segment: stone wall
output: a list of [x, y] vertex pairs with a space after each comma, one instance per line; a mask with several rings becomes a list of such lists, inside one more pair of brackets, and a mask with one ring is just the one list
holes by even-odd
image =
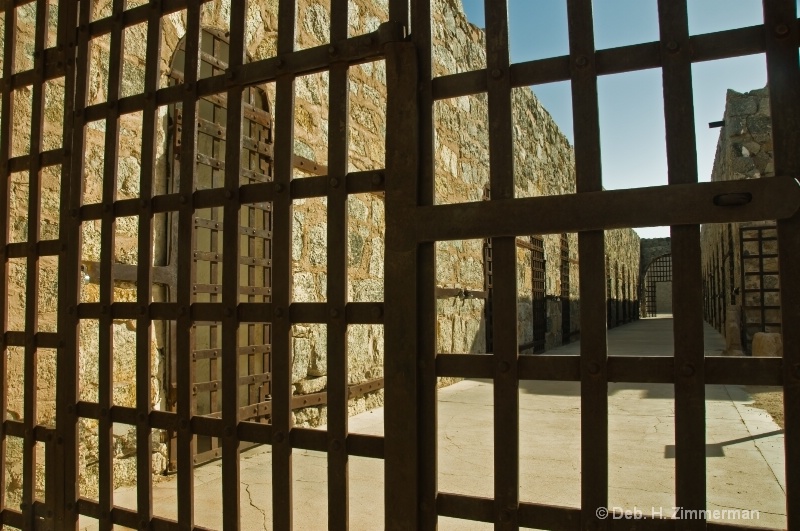
[[[702, 257], [704, 273], [706, 319], [725, 335], [728, 354], [738, 354], [748, 349], [754, 334], [758, 330], [761, 316], [760, 299], [757, 293], [744, 291], [757, 288], [759, 275], [751, 275], [763, 271], [778, 271], [777, 257], [764, 257], [763, 270], [752, 260], [743, 265], [742, 246], [740, 235], [741, 228], [772, 226], [774, 221], [703, 225], [701, 232]], [[774, 176], [773, 152], [769, 98], [767, 88], [741, 93], [731, 90], [727, 91], [724, 124], [721, 130], [711, 177], [712, 181], [762, 178]], [[780, 309], [768, 308], [765, 312], [767, 321], [779, 324], [766, 327], [766, 332], [780, 332]], [[779, 277], [776, 273], [763, 276], [767, 289], [779, 289]], [[780, 307], [779, 292], [765, 293], [765, 306]], [[758, 254], [757, 242], [744, 242], [745, 256]], [[777, 254], [777, 241], [765, 241], [763, 252]], [[745, 299], [754, 308], [743, 311], [742, 304]], [[775, 230], [765, 230], [764, 236], [775, 237]], [[742, 286], [742, 270], [745, 266], [745, 282]]]
[[[436, 203], [482, 201], [489, 174], [486, 95], [479, 95], [436, 102]], [[574, 159], [571, 145], [528, 88], [513, 90], [516, 197], [574, 193]], [[385, 208], [380, 194], [358, 194], [348, 199], [348, 296], [352, 302], [383, 301]], [[379, 61], [350, 68], [349, 164], [352, 172], [384, 167], [386, 87], [384, 62]], [[324, 198], [294, 201], [292, 253], [294, 302], [320, 302], [326, 300], [326, 204]], [[434, 13], [435, 75], [485, 68], [484, 32], [467, 22], [460, 0], [435, 0]], [[324, 166], [327, 162], [328, 109], [328, 77], [323, 73], [300, 77], [296, 80], [295, 152]], [[437, 351], [486, 353], [484, 298], [452, 297], [437, 302]], [[477, 292], [485, 291], [483, 241], [440, 242], [437, 246], [437, 286]], [[298, 395], [326, 388], [326, 326], [300, 323], [293, 328], [293, 382]], [[639, 241], [633, 230], [608, 231], [606, 245], [609, 262], [609, 285], [613, 299], [636, 298], [634, 287], [638, 281]], [[348, 328], [350, 384], [383, 377], [383, 326], [361, 325]], [[140, 191], [141, 113], [120, 118], [117, 199], [138, 198]], [[135, 321], [118, 320], [113, 323], [114, 361], [114, 405], [135, 406]], [[277, 31], [277, 0], [250, 1], [246, 40], [249, 56], [257, 61], [275, 55]], [[561, 344], [561, 235], [545, 235], [547, 315], [547, 349]], [[96, 320], [83, 320], [80, 329], [80, 400], [98, 400], [99, 326]], [[106, 121], [96, 121], [87, 126], [84, 204], [101, 203]], [[126, 30], [122, 95], [143, 91], [146, 40], [144, 24]], [[328, 42], [329, 13], [323, 5], [310, 0], [298, 3], [297, 47], [308, 48]], [[97, 422], [83, 419], [80, 428], [80, 458], [81, 496], [97, 497]], [[150, 345], [153, 387], [152, 406], [156, 409], [170, 409], [166, 391], [168, 341], [155, 325]], [[92, 40], [88, 105], [106, 102], [110, 42], [107, 36]], [[40, 268], [40, 330], [55, 331], [57, 300], [57, 262], [43, 258]], [[521, 343], [531, 340], [531, 253], [521, 248], [518, 254], [519, 338]], [[169, 86], [172, 60], [186, 29], [185, 13], [179, 12], [163, 18], [160, 87]], [[349, 4], [351, 36], [374, 31], [387, 17], [387, 1], [352, 0]], [[27, 241], [27, 174], [10, 176], [11, 242]], [[167, 193], [172, 173], [169, 140], [170, 108], [162, 107], [158, 115], [156, 193]], [[22, 330], [25, 300], [25, 260], [9, 260], [9, 330]], [[59, 168], [44, 170], [42, 238], [58, 238]], [[135, 480], [135, 458], [131, 460], [134, 428], [116, 426], [114, 483], [118, 485]], [[63, 86], [55, 81], [46, 87], [45, 150], [60, 146]], [[118, 218], [115, 227], [115, 262], [135, 265], [137, 258], [138, 227], [136, 218]], [[55, 353], [40, 352], [40, 423], [53, 423]], [[9, 348], [8, 417], [17, 418], [22, 414], [22, 350]], [[569, 332], [579, 334], [579, 300], [577, 236], [569, 234]], [[82, 226], [81, 259], [88, 263], [100, 260], [101, 222], [89, 221]], [[203, 5], [203, 27], [225, 32], [231, 0], [217, 0]], [[33, 45], [34, 3], [18, 8], [20, 32], [31, 44], [22, 43], [18, 70], [28, 68], [25, 51]], [[167, 217], [157, 216], [153, 246], [155, 266], [169, 262]], [[31, 91], [28, 87], [15, 94], [15, 123], [30, 123]], [[325, 408], [308, 408], [296, 412], [296, 424], [310, 426], [326, 422]], [[381, 391], [351, 401], [351, 414], [383, 404]], [[113, 294], [115, 302], [136, 301], [136, 285], [117, 281]], [[8, 438], [9, 476], [20, 473], [19, 441]], [[166, 447], [155, 433], [153, 470], [160, 473], [166, 466]], [[79, 295], [84, 303], [98, 301], [99, 289], [89, 273]], [[14, 134], [13, 155], [24, 154], [31, 134], [24, 128]], [[93, 20], [110, 15], [112, 0], [94, 1]], [[168, 296], [162, 288], [154, 287], [154, 301], [163, 301]], [[274, 105], [274, 86], [266, 85], [265, 90]], [[21, 494], [9, 486], [8, 496], [13, 499]]]

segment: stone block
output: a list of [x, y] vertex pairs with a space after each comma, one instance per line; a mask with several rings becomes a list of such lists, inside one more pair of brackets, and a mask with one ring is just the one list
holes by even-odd
[[752, 345], [752, 355], [755, 357], [783, 357], [782, 340], [781, 334], [775, 333], [758, 332], [754, 334]]

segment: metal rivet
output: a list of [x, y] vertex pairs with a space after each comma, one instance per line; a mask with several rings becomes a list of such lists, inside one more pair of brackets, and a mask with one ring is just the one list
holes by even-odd
[[181, 194], [179, 197], [179, 201], [182, 205], [183, 204], [187, 203], [187, 198], [185, 194]]
[[666, 43], [666, 48], [671, 52], [675, 52], [679, 50], [679, 44], [675, 41], [670, 41]]
[[508, 362], [504, 361], [502, 361], [499, 365], [499, 369], [501, 373], [506, 373], [510, 370], [510, 366]]
[[576, 58], [575, 62], [577, 66], [582, 67], [586, 66], [588, 64], [588, 60], [585, 56], [581, 55]]
[[142, 209], [146, 209], [147, 208], [149, 203], [148, 200], [144, 199], [143, 198], [140, 202], [140, 206]]
[[187, 92], [191, 92], [193, 89], [193, 84], [191, 83], [186, 83], [184, 87], [185, 91]]
[[775, 28], [775, 31], [776, 35], [781, 36], [785, 36], [790, 32], [789, 27], [785, 24], [780, 23], [782, 24], [778, 24]]
[[108, 305], [102, 305], [101, 308], [101, 313], [104, 314], [108, 313]]
[[334, 308], [335, 309], [331, 309], [330, 312], [331, 317], [336, 318], [338, 318], [340, 314], [340, 313], [338, 309]]
[[146, 422], [147, 420], [147, 415], [144, 413], [138, 413], [137, 417], [140, 422]]
[[226, 437], [233, 437], [236, 432], [235, 428], [232, 426], [227, 426], [224, 432]]
[[381, 307], [377, 305], [376, 305], [371, 308], [371, 314], [374, 318], [378, 318], [382, 316], [383, 311]]
[[280, 193], [283, 192], [284, 188], [283, 184], [281, 183], [276, 183], [275, 186], [275, 191], [276, 193]]
[[372, 176], [372, 181], [373, 185], [378, 185], [382, 183], [384, 179], [383, 173], [379, 173]]
[[229, 68], [226, 72], [226, 78], [230, 80], [233, 80], [236, 76], [236, 75], [235, 71], [231, 68]]
[[690, 364], [686, 364], [681, 368], [681, 372], [684, 376], [689, 377], [695, 374], [695, 368]]
[[187, 312], [187, 308], [184, 306], [183, 306], [179, 308], [179, 315], [185, 315]]
[[285, 438], [285, 435], [281, 432], [277, 432], [274, 436], [274, 442], [276, 443], [280, 443], [284, 442]]
[[330, 186], [334, 188], [337, 188], [339, 185], [339, 179], [335, 177], [334, 177], [330, 179]]
[[107, 417], [108, 415], [108, 409], [106, 408], [101, 408], [100, 413], [100, 417], [103, 418]]
[[499, 79], [502, 75], [502, 71], [499, 69], [493, 69], [491, 72], [491, 74], [492, 78], [497, 79]]
[[600, 370], [600, 365], [596, 362], [590, 362], [587, 367], [590, 374], [595, 375], [599, 374]]
[[147, 307], [145, 306], [140, 306], [139, 311], [139, 312], [141, 315], [145, 315], [147, 312]]
[[284, 312], [282, 308], [278, 307], [279, 308], [275, 308], [274, 313], [275, 316], [279, 318], [281, 318], [284, 314]]
[[231, 308], [225, 308], [224, 312], [225, 316], [229, 317], [233, 315], [233, 312]]
[[339, 451], [341, 448], [341, 442], [338, 440], [333, 440], [331, 443], [331, 449], [335, 451]]
[[338, 52], [337, 48], [334, 46], [332, 45], [328, 47], [328, 53], [333, 56], [334, 54], [335, 56]]
[[231, 199], [233, 197], [233, 193], [231, 190], [227, 189], [226, 189], [224, 193], [224, 194], [227, 199]]

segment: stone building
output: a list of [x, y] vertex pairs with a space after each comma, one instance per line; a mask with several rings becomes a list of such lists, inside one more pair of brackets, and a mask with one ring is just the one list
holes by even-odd
[[[519, 341], [527, 354], [549, 349], [580, 337], [577, 235], [573, 234], [521, 235], [518, 240]], [[492, 351], [487, 319], [491, 319], [491, 241], [444, 241], [437, 245], [437, 340], [440, 353], [483, 353]], [[489, 173], [486, 94], [436, 102], [436, 201], [441, 204], [483, 200]], [[569, 143], [528, 87], [514, 91], [515, 197], [567, 194], [575, 191], [573, 153]], [[198, 127], [199, 153], [194, 178], [197, 191], [220, 186], [224, 159], [225, 93], [202, 100], [198, 125], [183, 124], [179, 105], [160, 108], [155, 182], [159, 195], [178, 189], [181, 127]], [[176, 274], [193, 274], [195, 302], [216, 302], [221, 275], [221, 208], [204, 208], [195, 214], [196, 261], [192, 273], [175, 270], [175, 220], [164, 214], [156, 214], [153, 301], [171, 301]], [[88, 126], [86, 144], [84, 208], [97, 209], [107, 202], [140, 198], [141, 112], [124, 115], [119, 123], [119, 165], [109, 168], [103, 154], [109, 126], [101, 117]], [[383, 301], [384, 209], [381, 194], [366, 187], [348, 200], [349, 301], [369, 303]], [[385, 121], [385, 68], [383, 62], [366, 62], [350, 69], [350, 109], [349, 170], [366, 176], [384, 167]], [[300, 197], [293, 203], [293, 301], [318, 302], [326, 300], [326, 200]], [[327, 156], [328, 120], [328, 75], [314, 74], [296, 79], [295, 160], [297, 189], [326, 174]], [[296, 324], [293, 335], [293, 380], [297, 397], [296, 424], [315, 426], [325, 422], [324, 394], [327, 370], [325, 324]], [[459, 0], [440, 0], [435, 9], [435, 75], [485, 68], [484, 34], [468, 22]], [[608, 231], [606, 239], [609, 326], [636, 319], [640, 268], [640, 241], [632, 230]], [[350, 414], [382, 405], [383, 327], [377, 324], [351, 326], [348, 331]], [[240, 288], [241, 302], [269, 301], [271, 216], [268, 202], [242, 211], [240, 234], [249, 251], [240, 263], [247, 283]], [[270, 180], [274, 86], [266, 85], [245, 91], [246, 140], [242, 184]], [[240, 335], [240, 354], [247, 357], [248, 381], [242, 385], [242, 404], [254, 407], [250, 418], [268, 420], [263, 406], [269, 402], [269, 325], [249, 325]], [[219, 350], [217, 323], [197, 321], [194, 334], [197, 414], [217, 415], [220, 398], [216, 388]], [[135, 405], [136, 321], [119, 319], [113, 323], [113, 404]], [[136, 217], [118, 217], [114, 226], [114, 302], [136, 301], [135, 273], [138, 239]], [[151, 354], [154, 409], [174, 409], [175, 355], [168, 321], [153, 327]], [[216, 0], [203, 5], [202, 78], [223, 72], [227, 55], [226, 34], [230, 0]], [[273, 56], [276, 49], [277, 8], [275, 0], [254, 0], [249, 5], [246, 47], [251, 60]], [[98, 402], [99, 320], [89, 318], [81, 320], [80, 397], [87, 405]], [[163, 18], [160, 87], [167, 87], [181, 78], [185, 12]], [[84, 272], [81, 302], [99, 301], [97, 262], [106, 249], [99, 219], [83, 223], [81, 249]], [[145, 24], [126, 30], [121, 97], [144, 90]], [[310, 0], [298, 3], [298, 49], [328, 43], [329, 12], [323, 4]], [[106, 36], [91, 40], [87, 103], [91, 105], [119, 99], [107, 93], [110, 40]], [[81, 495], [96, 497], [97, 425], [95, 420], [81, 419]], [[27, 173], [10, 174], [11, 243], [27, 241]], [[56, 331], [56, 257], [42, 259], [39, 330]], [[386, 1], [352, 0], [349, 7], [351, 36], [373, 32], [388, 18]], [[39, 350], [39, 412], [42, 423], [52, 422], [55, 414], [55, 352]], [[43, 173], [42, 239], [58, 237], [59, 174], [56, 166]], [[24, 329], [25, 259], [9, 259], [9, 330]], [[121, 484], [135, 480], [134, 427], [125, 427], [116, 432], [114, 483]], [[45, 144], [60, 145], [63, 85], [47, 84]], [[9, 346], [8, 416], [21, 415], [23, 349]], [[170, 433], [159, 434], [152, 466], [161, 473], [170, 467]], [[29, 86], [15, 93], [14, 121], [26, 124], [32, 112]], [[20, 34], [34, 41], [35, 3], [18, 9]], [[217, 441], [198, 436], [198, 461], [217, 457]], [[94, 1], [93, 20], [110, 15], [112, 0]], [[29, 142], [24, 131], [14, 135], [14, 155], [24, 154]], [[117, 190], [102, 190], [102, 175], [116, 172]], [[12, 478], [19, 449], [10, 444], [8, 454]], [[20, 62], [27, 61], [26, 46], [19, 46]], [[373, 173], [370, 181], [380, 183], [381, 174]]]
[[[728, 352], [732, 354], [753, 353], [754, 339], [756, 333], [779, 334], [781, 329], [780, 298], [776, 224], [770, 221], [704, 225], [701, 234], [704, 275], [704, 308], [706, 319], [725, 335]], [[774, 176], [773, 153], [769, 99], [767, 89], [763, 88], [744, 93], [729, 90], [726, 97], [726, 107], [711, 178], [712, 181], [765, 178]], [[770, 343], [779, 343], [779, 337], [772, 336]]]

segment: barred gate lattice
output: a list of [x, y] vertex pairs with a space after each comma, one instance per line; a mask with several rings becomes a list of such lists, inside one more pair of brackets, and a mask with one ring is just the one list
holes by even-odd
[[[4, 381], [10, 348], [24, 352], [24, 413], [21, 419], [5, 418], [0, 427], [0, 489], [6, 486], [6, 441], [22, 439], [22, 504], [2, 507], [0, 521], [16, 528], [76, 529], [80, 514], [98, 518], [101, 528], [188, 529], [195, 527], [193, 462], [197, 437], [217, 437], [221, 454], [223, 523], [226, 529], [240, 528], [240, 449], [245, 442], [272, 445], [273, 528], [292, 529], [292, 449], [326, 452], [328, 468], [328, 527], [348, 528], [348, 456], [385, 459], [386, 529], [435, 529], [439, 515], [494, 523], [496, 529], [605, 529], [614, 524], [597, 518], [596, 508], [608, 506], [608, 382], [655, 382], [675, 384], [676, 505], [688, 510], [706, 509], [705, 384], [783, 385], [785, 404], [786, 497], [789, 530], [800, 528], [800, 275], [781, 275], [784, 358], [769, 359], [704, 357], [699, 223], [777, 220], [780, 264], [797, 264], [800, 257], [800, 193], [795, 179], [800, 173], [799, 28], [794, 0], [764, 0], [764, 25], [689, 36], [686, 0], [659, 0], [660, 41], [596, 51], [590, 0], [567, 0], [570, 55], [510, 64], [507, 3], [486, 0], [486, 69], [433, 78], [430, 0], [388, 0], [389, 20], [369, 34], [348, 37], [348, 0], [331, 0], [330, 44], [296, 51], [297, 0], [278, 0], [277, 56], [245, 64], [246, 2], [231, 2], [229, 63], [222, 73], [201, 79], [197, 68], [185, 68], [183, 80], [170, 87], [158, 86], [162, 18], [185, 10], [185, 64], [200, 65], [201, 8], [208, 0], [153, 0], [126, 7], [124, 0], [113, 0], [111, 14], [91, 21], [89, 0], [61, 0], [55, 13], [46, 0], [4, 0], [0, 5], [5, 25], [0, 136], [0, 200], [9, 205], [11, 173], [28, 175], [28, 220], [26, 241], [10, 241], [8, 207], [0, 218], [4, 274], [0, 299], [7, 300], [10, 261], [26, 261], [24, 329], [10, 329], [8, 304], [1, 307]], [[775, 177], [741, 181], [697, 183], [691, 63], [765, 52], [772, 113]], [[604, 229], [672, 225], [675, 357], [615, 357], [607, 353]], [[153, 184], [159, 107], [180, 104], [182, 112], [180, 175], [193, 175], [198, 152], [197, 103], [206, 96], [224, 93], [228, 102], [241, 101], [244, 90], [265, 83], [275, 83], [274, 180], [243, 184], [240, 180], [243, 106], [229, 105], [223, 182], [199, 191], [186, 178], [174, 192], [158, 193]], [[663, 77], [669, 186], [613, 191], [603, 191], [597, 96], [597, 76], [659, 67]], [[519, 497], [519, 382], [532, 379], [581, 382], [581, 508], [555, 507]], [[517, 335], [516, 236], [578, 232], [581, 352], [580, 356], [519, 356]], [[577, 194], [514, 199], [512, 88], [568, 80], [572, 86]], [[488, 378], [494, 381], [494, 453], [494, 496], [486, 499], [438, 491], [436, 385], [439, 376]], [[435, 241], [492, 238], [492, 355], [436, 355]], [[434, 100], [488, 93], [491, 201], [441, 206], [434, 203]], [[197, 415], [192, 405], [193, 365], [188, 355], [176, 358], [176, 411], [154, 411], [151, 406], [150, 343], [154, 321], [174, 322], [176, 352], [192, 352], [192, 326], [198, 322], [220, 322], [221, 411], [218, 418]], [[220, 209], [225, 250], [219, 300], [195, 303], [191, 275], [177, 275], [174, 301], [152, 302], [154, 215], [168, 213], [177, 218], [178, 272], [191, 270], [195, 212], [206, 207]], [[355, 303], [347, 301], [347, 195], [386, 191], [385, 302]], [[385, 169], [349, 173], [347, 135], [349, 67], [385, 59], [388, 94]], [[385, 324], [385, 437], [348, 433], [347, 327], [356, 324]], [[328, 376], [328, 430], [292, 427], [291, 323], [327, 324]], [[323, 303], [293, 303], [291, 292], [292, 201], [312, 197], [327, 197], [327, 300]], [[327, 71], [330, 99], [329, 128], [327, 175], [293, 181], [295, 77]], [[271, 423], [244, 421], [237, 398], [241, 362], [236, 353], [240, 324], [270, 325], [272, 334]], [[273, 217], [271, 302], [240, 302], [239, 225], [241, 208], [271, 202]], [[154, 516], [150, 460], [154, 429], [176, 432], [178, 501], [177, 522]], [[114, 423], [136, 427], [137, 510], [114, 506], [111, 454]], [[113, 320], [124, 318], [136, 322], [136, 407], [113, 404]], [[136, 111], [142, 114], [140, 198], [116, 198], [119, 118]], [[120, 217], [137, 218], [136, 301], [114, 301], [114, 225]], [[77, 486], [79, 420], [95, 419], [99, 434], [99, 500], [81, 499]], [[89, 319], [99, 322], [100, 370], [98, 402], [79, 399], [79, 321]], [[102, 226], [98, 302], [80, 301], [81, 226], [91, 220]], [[84, 204], [82, 192], [87, 128], [106, 119], [102, 201]], [[146, 24], [147, 50], [142, 91], [122, 95], [124, 29]], [[40, 331], [37, 320], [40, 261], [58, 259], [57, 331]], [[55, 351], [58, 371], [54, 425], [37, 422], [37, 368], [47, 351]], [[87, 104], [91, 39], [110, 38], [107, 102]], [[43, 143], [45, 85], [55, 79], [64, 83], [63, 141], [54, 148]], [[45, 170], [61, 172], [58, 238], [42, 238], [41, 178]], [[32, 65], [18, 67], [17, 11], [35, 2], [36, 20]], [[30, 91], [31, 123], [15, 123], [13, 108]], [[635, 523], [639, 529], [678, 529], [677, 521], [645, 520]], [[43, 495], [35, 483], [43, 455], [46, 480]], [[705, 520], [680, 522], [680, 529], [706, 529]], [[22, 154], [13, 147], [26, 141]]]

